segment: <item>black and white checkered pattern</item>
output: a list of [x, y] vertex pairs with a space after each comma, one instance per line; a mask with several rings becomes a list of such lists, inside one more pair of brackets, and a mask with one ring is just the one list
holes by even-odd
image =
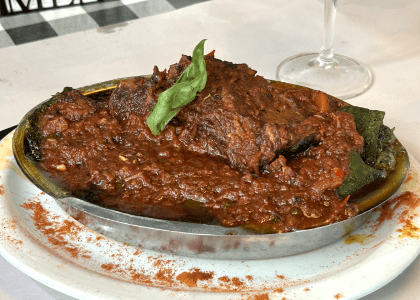
[[87, 5], [77, 5], [64, 8], [54, 9], [35, 12], [22, 13], [14, 16], [0, 16], [0, 48], [18, 45], [72, 33], [129, 21], [178, 9], [194, 4], [210, 0], [105, 0], [101, 2], [90, 3]]

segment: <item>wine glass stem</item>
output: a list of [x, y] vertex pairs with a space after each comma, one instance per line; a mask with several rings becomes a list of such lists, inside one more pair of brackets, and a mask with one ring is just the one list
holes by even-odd
[[332, 63], [333, 59], [333, 40], [335, 21], [336, 14], [337, 8], [337, 0], [325, 0], [324, 15], [324, 28], [322, 45], [320, 51], [318, 58], [319, 63], [328, 64]]

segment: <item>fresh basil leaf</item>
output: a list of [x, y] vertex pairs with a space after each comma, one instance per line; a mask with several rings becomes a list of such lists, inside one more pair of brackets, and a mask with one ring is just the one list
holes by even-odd
[[158, 98], [158, 101], [153, 108], [150, 115], [147, 120], [147, 123], [153, 134], [156, 135], [165, 128], [165, 127], [175, 115], [179, 112], [181, 108], [195, 99], [197, 93], [204, 89], [207, 81], [207, 75], [206, 66], [204, 58], [204, 44], [206, 40], [204, 39], [194, 49], [191, 63], [179, 77], [176, 83], [170, 88], [160, 94]]

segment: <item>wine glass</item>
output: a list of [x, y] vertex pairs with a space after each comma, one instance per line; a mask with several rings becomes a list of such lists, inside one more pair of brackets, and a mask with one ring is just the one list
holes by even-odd
[[337, 9], [337, 0], [325, 0], [324, 15], [324, 28], [322, 45], [319, 53], [304, 53], [289, 58], [284, 61], [277, 67], [275, 76], [276, 80], [304, 86], [325, 92], [340, 99], [348, 99], [359, 95], [368, 89], [372, 82], [372, 75], [368, 68], [363, 64], [345, 56], [339, 55], [333, 55], [333, 37], [336, 13]]

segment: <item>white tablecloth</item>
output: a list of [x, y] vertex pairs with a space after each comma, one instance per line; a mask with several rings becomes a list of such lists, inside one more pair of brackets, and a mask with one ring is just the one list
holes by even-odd
[[[17, 124], [28, 110], [66, 86], [78, 87], [121, 77], [151, 73], [155, 64], [162, 69], [179, 60], [181, 54], [191, 54], [192, 49], [201, 39], [206, 38], [206, 53], [216, 48], [216, 57], [238, 63], [244, 62], [267, 78], [274, 78], [274, 71], [279, 62], [297, 53], [318, 51], [322, 37], [323, 15], [323, 0], [300, 0], [296, 1], [276, 0], [214, 0], [175, 11], [122, 24], [114, 25], [106, 30], [91, 30], [27, 44], [0, 49], [0, 130]], [[420, 89], [420, 1], [401, 1], [395, 0], [373, 1], [348, 0], [339, 2], [335, 32], [334, 51], [361, 61], [369, 66], [374, 76], [373, 84], [367, 92], [349, 101], [353, 104], [386, 111], [385, 124], [396, 128], [395, 133], [415, 159], [420, 160], [420, 100], [418, 96]], [[26, 276], [0, 257], [0, 299], [52, 299], [49, 295]], [[418, 259], [396, 279], [372, 294], [362, 299], [366, 300], [392, 299], [407, 300], [420, 298], [420, 260]]]

